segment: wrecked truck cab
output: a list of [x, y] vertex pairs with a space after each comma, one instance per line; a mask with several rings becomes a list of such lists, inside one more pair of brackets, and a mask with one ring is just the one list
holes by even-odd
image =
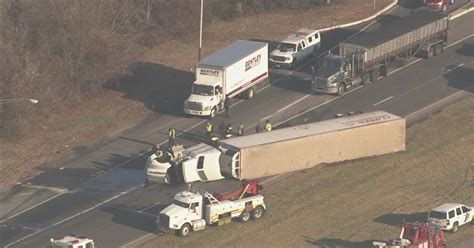
[[203, 143], [189, 148], [184, 152], [188, 154], [183, 160], [179, 162], [182, 172], [183, 182], [188, 183], [198, 181], [202, 181], [204, 182], [224, 179], [224, 176], [222, 176], [220, 167], [219, 162], [219, 158], [221, 155], [221, 151], [212, 146]]
[[164, 183], [168, 184], [171, 183], [170, 178], [168, 171], [173, 166], [172, 161], [172, 156], [168, 151], [159, 150], [149, 156], [146, 162], [146, 177], [147, 183]]

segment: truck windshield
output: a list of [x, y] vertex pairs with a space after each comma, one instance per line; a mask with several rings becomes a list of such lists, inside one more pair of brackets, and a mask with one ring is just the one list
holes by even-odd
[[205, 85], [194, 84], [192, 88], [192, 93], [197, 95], [210, 96], [214, 96], [214, 88], [213, 86]]
[[189, 208], [189, 204], [187, 203], [182, 202], [177, 200], [173, 200], [173, 204], [177, 205], [184, 208]]
[[323, 60], [323, 61], [319, 67], [317, 72], [318, 76], [325, 77], [329, 77], [333, 75], [338, 72], [341, 68], [342, 63], [338, 61], [328, 60]]
[[277, 48], [277, 50], [281, 51], [282, 52], [295, 52], [296, 50], [296, 44], [284, 43], [280, 43]]

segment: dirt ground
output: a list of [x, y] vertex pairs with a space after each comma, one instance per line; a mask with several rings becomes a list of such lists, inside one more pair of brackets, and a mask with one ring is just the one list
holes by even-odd
[[[33, 106], [37, 112], [37, 118], [32, 118], [25, 125], [25, 137], [4, 140], [0, 140], [0, 192], [8, 190], [10, 186], [42, 172], [34, 168], [58, 166], [60, 162], [81, 154], [89, 149], [91, 145], [110, 137], [128, 128], [132, 127], [151, 114], [167, 114], [169, 105], [180, 101], [185, 94], [184, 90], [191, 82], [193, 75], [189, 70], [197, 59], [197, 32], [185, 37], [164, 43], [146, 53], [140, 62], [131, 62], [137, 68], [131, 76], [124, 77], [120, 82], [124, 85], [118, 90], [110, 90], [99, 96], [74, 107], [64, 109], [48, 115], [41, 111], [41, 105]], [[372, 0], [348, 0], [336, 5], [297, 11], [278, 11], [234, 20], [227, 22], [219, 22], [205, 25], [203, 39], [203, 57], [237, 39], [254, 39], [272, 41], [280, 40], [300, 27], [321, 28], [358, 20], [371, 15], [388, 4], [392, 0], [378, 0], [374, 11]], [[178, 96], [174, 98], [172, 103], [157, 99], [171, 95], [166, 91], [171, 86]]]
[[[404, 218], [409, 221], [424, 220], [431, 208], [446, 202], [456, 202], [474, 206], [474, 125], [470, 124], [474, 118], [474, 96], [471, 95], [457, 103], [447, 107], [423, 122], [414, 125], [407, 130], [407, 148], [406, 152], [342, 163], [320, 166], [294, 175], [263, 190], [268, 210], [263, 219], [244, 224], [236, 222], [220, 227], [213, 227], [203, 231], [194, 233], [189, 238], [182, 238], [164, 234], [143, 247], [173, 246], [206, 247], [222, 247], [226, 246], [245, 247], [369, 247], [373, 240], [386, 240], [397, 237], [399, 233], [399, 226]], [[449, 248], [461, 242], [474, 237], [474, 225], [461, 226], [456, 234], [446, 233]]]

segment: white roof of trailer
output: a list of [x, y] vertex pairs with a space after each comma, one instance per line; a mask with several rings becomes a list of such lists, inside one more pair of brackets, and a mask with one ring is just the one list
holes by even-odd
[[209, 66], [221, 68], [225, 68], [237, 62], [251, 54], [261, 49], [262, 48], [267, 46], [267, 43], [252, 41], [238, 40], [224, 48], [214, 53], [198, 62], [197, 67], [202, 67]]
[[261, 133], [242, 136], [219, 141], [220, 143], [232, 146], [238, 148], [243, 148], [278, 142], [291, 139], [295, 139], [322, 133], [332, 132], [335, 131], [349, 129], [357, 127], [371, 125], [379, 123], [402, 119], [401, 117], [382, 111], [377, 111], [373, 112], [365, 113], [328, 120], [279, 129], [275, 129], [270, 132]]

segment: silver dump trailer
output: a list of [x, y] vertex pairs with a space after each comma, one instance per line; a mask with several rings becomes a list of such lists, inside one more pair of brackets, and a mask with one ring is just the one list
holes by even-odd
[[372, 31], [367, 32], [363, 32], [358, 35], [339, 44], [339, 55], [329, 55], [324, 58], [319, 65], [314, 77], [313, 84], [313, 90], [317, 92], [343, 94], [345, 90], [362, 83], [363, 84], [372, 81], [376, 81], [379, 76], [386, 76], [388, 67], [393, 60], [398, 59], [406, 60], [416, 55], [420, 55], [429, 58], [442, 52], [447, 44], [449, 18], [447, 15], [437, 12], [417, 12], [405, 17], [387, 17], [388, 21], [382, 22], [379, 27]]

